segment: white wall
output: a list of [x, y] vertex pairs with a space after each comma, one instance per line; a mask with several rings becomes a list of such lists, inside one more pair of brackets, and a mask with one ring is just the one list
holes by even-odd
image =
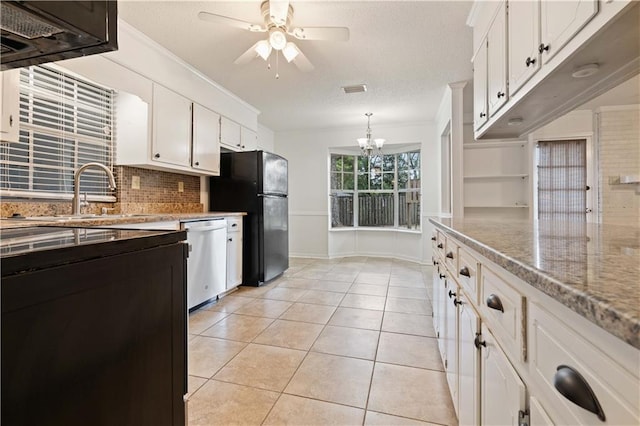
[[275, 136], [273, 131], [259, 123], [258, 124], [258, 150], [262, 150], [270, 152], [274, 151], [274, 145]]
[[[325, 129], [299, 131], [277, 132], [275, 136], [275, 151], [289, 160], [289, 231], [290, 255], [295, 256], [329, 258], [355, 255], [386, 256], [426, 263], [428, 258], [425, 248], [428, 244], [430, 234], [419, 232], [370, 230], [341, 230], [329, 231], [329, 209], [328, 204], [329, 180], [328, 173], [330, 148], [356, 147], [356, 138], [364, 136], [365, 126], [357, 128]], [[397, 144], [420, 144], [422, 165], [422, 220], [424, 229], [428, 217], [439, 210], [439, 138], [433, 137], [436, 133], [434, 123], [425, 122], [412, 124], [390, 126], [372, 125], [372, 132], [375, 137], [386, 138], [388, 147]]]

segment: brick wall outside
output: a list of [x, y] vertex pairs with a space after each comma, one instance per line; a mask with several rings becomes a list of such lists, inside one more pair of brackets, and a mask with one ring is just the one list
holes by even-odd
[[618, 180], [620, 176], [640, 176], [640, 106], [616, 109], [605, 109], [599, 113], [599, 165], [600, 193], [599, 206], [603, 223], [614, 223], [632, 225], [640, 225], [640, 184], [620, 184]]

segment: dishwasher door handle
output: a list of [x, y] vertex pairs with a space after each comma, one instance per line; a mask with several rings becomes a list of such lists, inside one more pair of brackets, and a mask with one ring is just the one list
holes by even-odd
[[222, 226], [217, 225], [213, 226], [193, 227], [187, 228], [187, 231], [200, 232], [204, 232], [214, 230], [222, 230], [226, 228], [226, 225]]

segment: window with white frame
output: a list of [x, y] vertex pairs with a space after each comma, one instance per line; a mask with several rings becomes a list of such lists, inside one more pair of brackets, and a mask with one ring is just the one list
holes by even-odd
[[[114, 148], [113, 131], [114, 100], [113, 91], [96, 85], [47, 66], [31, 66], [20, 70], [20, 107], [19, 140], [15, 142], [1, 142], [0, 147], [0, 195], [7, 197], [21, 197], [59, 199], [70, 199], [73, 193], [73, 176], [76, 169], [89, 162], [98, 162], [111, 168]], [[116, 201], [109, 189], [108, 178], [102, 171], [89, 169], [81, 177], [80, 192], [97, 201]]]
[[335, 153], [330, 155], [330, 194], [331, 228], [366, 227], [389, 228], [420, 229], [420, 150], [413, 150], [405, 152], [368, 157]]

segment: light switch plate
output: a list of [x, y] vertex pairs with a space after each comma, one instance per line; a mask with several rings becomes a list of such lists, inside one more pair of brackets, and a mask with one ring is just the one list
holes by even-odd
[[131, 183], [131, 189], [140, 189], [140, 177], [138, 176], [132, 176]]
[[178, 192], [184, 192], [184, 182], [180, 181], [178, 183]]

